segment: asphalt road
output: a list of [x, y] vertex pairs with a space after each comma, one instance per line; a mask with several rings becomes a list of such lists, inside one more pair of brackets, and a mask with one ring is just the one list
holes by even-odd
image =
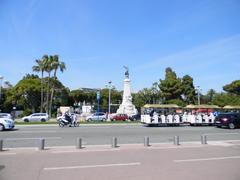
[[150, 140], [150, 143], [159, 143], [166, 142], [171, 143], [173, 140], [173, 136], [179, 135], [180, 139], [180, 142], [187, 141], [196, 141], [200, 142], [200, 136], [204, 134], [207, 135], [207, 140], [240, 140], [240, 129], [231, 130], [227, 129], [223, 129], [212, 127], [191, 127], [187, 126], [181, 127], [145, 127], [141, 125], [80, 125], [80, 127], [71, 127], [60, 128], [56, 125], [50, 126], [17, 126], [14, 131], [6, 131], [0, 132], [0, 139], [4, 140], [4, 148], [25, 147], [34, 147], [38, 146], [39, 142], [39, 138], [45, 138], [46, 142], [46, 146], [52, 147], [55, 146], [74, 146], [78, 137], [82, 138], [84, 146], [91, 145], [97, 145], [110, 144], [112, 137], [118, 137], [118, 144], [124, 144], [143, 143], [144, 136], [149, 136]]
[[240, 180], [240, 174], [239, 168], [240, 160], [240, 144], [228, 143], [221, 143], [217, 145], [197, 145], [187, 146], [183, 145], [179, 146], [169, 145], [156, 145], [149, 147], [145, 147], [138, 145], [123, 145], [118, 148], [100, 147], [90, 148], [86, 148], [78, 150], [74, 149], [52, 149], [41, 151], [37, 151], [33, 149], [23, 150], [16, 149], [2, 152], [0, 152], [0, 180], [17, 180], [21, 179], [28, 180], [63, 180], [67, 179], [76, 180], [144, 180], [157, 180], [161, 179], [176, 180], [184, 180], [189, 179], [200, 180], [204, 179], [215, 180]]

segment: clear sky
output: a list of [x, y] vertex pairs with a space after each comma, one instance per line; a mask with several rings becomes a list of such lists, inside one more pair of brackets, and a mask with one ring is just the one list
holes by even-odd
[[187, 74], [193, 77], [195, 86], [199, 85], [204, 93], [211, 88], [219, 92], [222, 91], [222, 86], [240, 78], [240, 0], [122, 0], [0, 0], [0, 75], [4, 76], [4, 80], [10, 81], [14, 85], [27, 73], [32, 73], [32, 67], [35, 63], [35, 59], [41, 58], [45, 54], [53, 55], [58, 53], [60, 60], [66, 62], [67, 70], [62, 74], [58, 75], [63, 84], [71, 89], [76, 89], [80, 87], [99, 88], [104, 88], [110, 79], [119, 91], [123, 89], [124, 65], [129, 67], [130, 77], [132, 81], [132, 90], [136, 92], [146, 87], [151, 87], [152, 83], [164, 78], [166, 67], [170, 67], [181, 77]]

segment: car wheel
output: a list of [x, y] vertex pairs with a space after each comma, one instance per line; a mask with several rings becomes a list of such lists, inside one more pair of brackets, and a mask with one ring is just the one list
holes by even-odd
[[228, 129], [235, 129], [235, 127], [234, 123], [229, 123], [228, 127], [230, 128]]
[[102, 121], [106, 121], [105, 117], [104, 119], [103, 117]]
[[46, 119], [41, 119], [41, 122], [46, 122]]
[[92, 121], [92, 119], [90, 117], [87, 121], [90, 122], [88, 121]]
[[4, 127], [1, 123], [0, 125], [0, 131], [3, 131], [4, 129]]
[[29, 122], [29, 120], [28, 119], [24, 119], [24, 122]]

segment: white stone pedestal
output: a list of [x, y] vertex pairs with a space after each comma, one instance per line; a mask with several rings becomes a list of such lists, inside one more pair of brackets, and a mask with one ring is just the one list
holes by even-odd
[[128, 76], [125, 76], [124, 82], [124, 86], [123, 97], [122, 103], [117, 111], [117, 113], [126, 114], [129, 116], [131, 116], [137, 114], [137, 110], [133, 104], [132, 103], [132, 99], [130, 87], [130, 80]]

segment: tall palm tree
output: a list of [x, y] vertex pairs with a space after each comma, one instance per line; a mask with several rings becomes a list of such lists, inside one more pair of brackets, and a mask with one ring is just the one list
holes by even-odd
[[62, 73], [66, 68], [65, 64], [64, 62], [60, 62], [59, 60], [59, 56], [57, 55], [55, 55], [51, 58], [53, 58], [53, 61], [51, 63], [52, 69], [54, 72], [53, 76], [53, 80], [54, 80], [52, 85], [51, 92], [50, 102], [49, 109], [49, 116], [51, 116], [52, 105], [54, 93], [55, 88], [54, 85], [55, 81], [57, 78], [57, 74], [58, 68]]
[[35, 60], [36, 64], [36, 65], [33, 66], [32, 69], [34, 72], [41, 72], [41, 99], [40, 112], [43, 112], [43, 95], [44, 97], [43, 90], [43, 81], [44, 69], [44, 65], [43, 60], [37, 59]]
[[47, 72], [48, 76], [47, 87], [46, 104], [46, 111], [49, 115], [49, 98], [50, 84], [50, 80], [52, 69], [53, 71], [52, 64], [53, 60], [53, 56], [44, 55], [42, 59], [44, 64], [44, 71]]

